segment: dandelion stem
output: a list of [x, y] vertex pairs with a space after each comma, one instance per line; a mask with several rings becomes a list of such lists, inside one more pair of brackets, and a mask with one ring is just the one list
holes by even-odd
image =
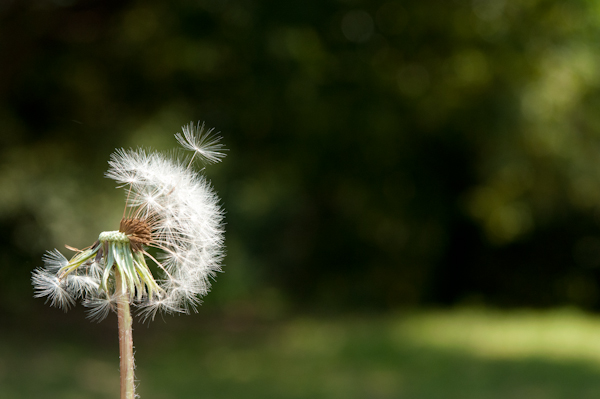
[[117, 267], [115, 270], [115, 282], [117, 302], [118, 327], [119, 335], [120, 361], [120, 373], [121, 399], [135, 399], [134, 378], [134, 360], [133, 349], [132, 326], [132, 321], [129, 303], [129, 297], [127, 293], [123, 291], [123, 287], [121, 283], [121, 275]]

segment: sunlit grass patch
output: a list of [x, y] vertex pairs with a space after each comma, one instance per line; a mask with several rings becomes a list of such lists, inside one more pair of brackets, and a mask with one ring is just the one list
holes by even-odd
[[[136, 327], [137, 339], [135, 343], [139, 361], [136, 371], [143, 383], [139, 388], [141, 399], [243, 399], [250, 398], [273, 399], [361, 399], [366, 398], [389, 399], [403, 398], [420, 399], [456, 398], [467, 399], [596, 399], [600, 393], [600, 357], [597, 343], [600, 339], [600, 317], [568, 309], [548, 311], [495, 311], [483, 309], [438, 310], [382, 315], [343, 315], [332, 317], [297, 316], [285, 321], [268, 321], [197, 317], [169, 319], [167, 323], [156, 323], [150, 328], [140, 325]], [[114, 342], [104, 336], [117, 333], [100, 325], [96, 332], [84, 331], [73, 341], [63, 340], [64, 334], [52, 334], [36, 341], [24, 334], [0, 335], [0, 398], [112, 398], [118, 382], [118, 369], [114, 364]]]
[[415, 344], [430, 347], [463, 350], [475, 355], [491, 358], [517, 359], [527, 357], [535, 357], [559, 360], [581, 360], [590, 361], [600, 366], [600, 318], [572, 309], [563, 309], [548, 311], [525, 310], [506, 312], [481, 309], [465, 309], [461, 310], [425, 312], [399, 319], [394, 328], [396, 338], [401, 341], [408, 339]]
[[[180, 381], [197, 380], [209, 397], [222, 398], [236, 397], [255, 398], [393, 398], [404, 397], [429, 399], [450, 397], [471, 398], [596, 398], [600, 390], [599, 358], [595, 338], [600, 336], [600, 318], [572, 310], [507, 312], [481, 309], [464, 309], [447, 311], [428, 311], [382, 316], [345, 316], [333, 318], [299, 317], [285, 322], [234, 332], [206, 331], [201, 338], [196, 334], [184, 333], [187, 338], [152, 355], [154, 361], [144, 359], [152, 366], [143, 371], [151, 374], [144, 379], [157, 382], [148, 386], [150, 395], [160, 393], [166, 397], [190, 397], [199, 392], [197, 385]], [[170, 357], [169, 367], [163, 362]]]

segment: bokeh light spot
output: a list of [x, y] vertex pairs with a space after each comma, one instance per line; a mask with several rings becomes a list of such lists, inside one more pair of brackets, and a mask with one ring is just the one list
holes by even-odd
[[341, 22], [341, 28], [344, 35], [349, 41], [360, 43], [368, 41], [374, 33], [374, 23], [372, 17], [366, 11], [360, 10], [354, 10], [345, 14]]

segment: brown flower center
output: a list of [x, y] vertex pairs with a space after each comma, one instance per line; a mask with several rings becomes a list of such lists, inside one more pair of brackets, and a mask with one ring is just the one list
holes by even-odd
[[131, 218], [123, 218], [120, 223], [119, 231], [127, 235], [130, 240], [131, 246], [133, 250], [141, 251], [143, 245], [149, 245], [153, 242], [151, 229], [148, 223], [145, 219]]

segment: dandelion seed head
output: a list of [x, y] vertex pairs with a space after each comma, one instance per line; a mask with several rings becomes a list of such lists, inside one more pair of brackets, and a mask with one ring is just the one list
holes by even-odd
[[[32, 281], [36, 291], [35, 297], [47, 297], [51, 304], [66, 309], [79, 298], [88, 309], [91, 319], [102, 319], [113, 309], [117, 292], [127, 292], [131, 303], [139, 308], [142, 319], [153, 319], [157, 312], [174, 313], [187, 313], [200, 303], [200, 297], [209, 293], [211, 280], [221, 269], [220, 264], [224, 255], [223, 249], [224, 235], [223, 220], [224, 214], [215, 191], [203, 175], [193, 169], [191, 161], [141, 149], [133, 150], [118, 149], [111, 155], [108, 170], [105, 175], [127, 190], [125, 213], [118, 230], [103, 232], [92, 246], [78, 251], [69, 261], [57, 250], [47, 252], [43, 259], [45, 267], [34, 271]], [[194, 152], [193, 160], [196, 156], [207, 164], [218, 162], [225, 156], [221, 137], [212, 134], [213, 129], [204, 132], [204, 125], [190, 123], [183, 127], [183, 134], [177, 134], [176, 138], [183, 148]], [[145, 251], [147, 247], [157, 248], [159, 254], [157, 259]], [[116, 287], [115, 276], [117, 271], [121, 277], [121, 287]], [[145, 259], [157, 266], [158, 271], [152, 272]]]

